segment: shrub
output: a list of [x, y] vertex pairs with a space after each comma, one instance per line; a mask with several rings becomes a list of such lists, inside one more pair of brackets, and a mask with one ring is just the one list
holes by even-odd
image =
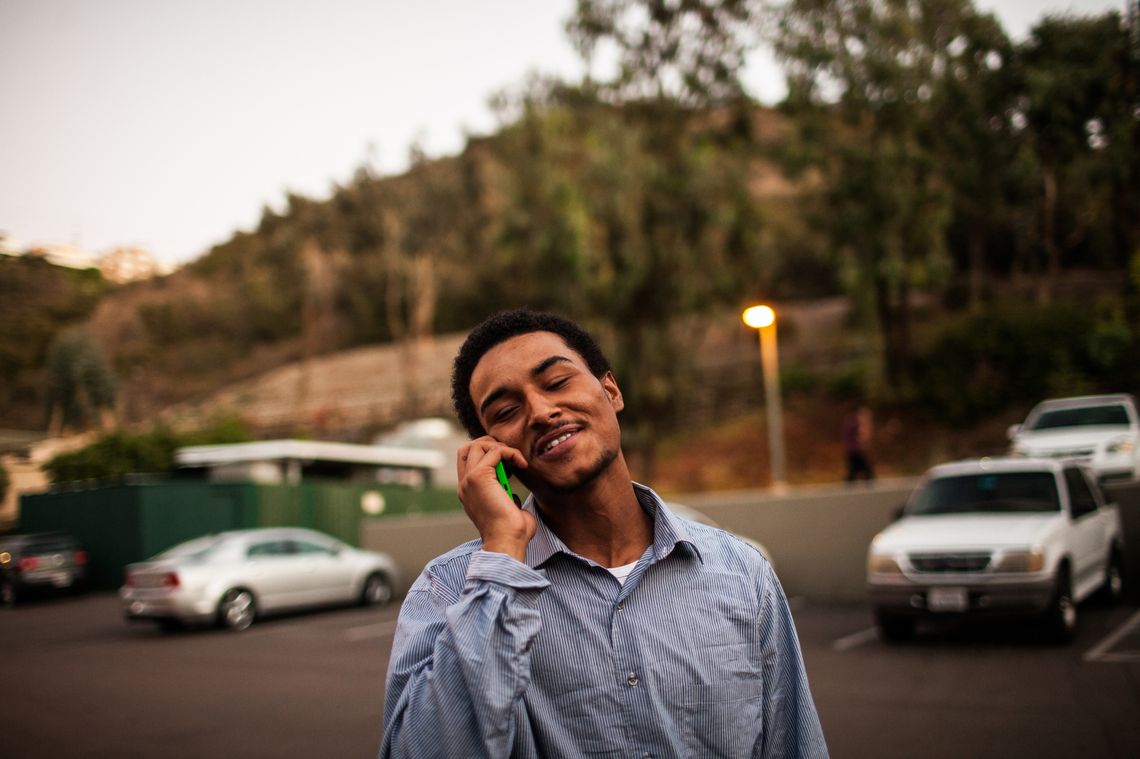
[[173, 470], [175, 450], [187, 445], [240, 442], [251, 439], [244, 425], [238, 418], [224, 417], [214, 420], [203, 428], [187, 432], [175, 432], [165, 426], [158, 426], [147, 432], [135, 433], [119, 431], [104, 435], [93, 443], [79, 450], [54, 457], [42, 467], [53, 484], [84, 480], [120, 481], [130, 474], [145, 473], [165, 474]]
[[1130, 382], [1137, 339], [1111, 300], [1095, 308], [1080, 309], [1071, 305], [1047, 307], [999, 307], [953, 320], [925, 352], [917, 357], [914, 374], [917, 383], [919, 400], [937, 415], [949, 422], [971, 422], [1015, 404], [1033, 403], [1044, 398], [1093, 392], [1125, 390]]

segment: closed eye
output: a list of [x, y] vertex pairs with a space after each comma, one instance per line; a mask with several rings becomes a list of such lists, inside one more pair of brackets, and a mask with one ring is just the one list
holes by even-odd
[[500, 409], [492, 414], [492, 421], [497, 422], [507, 421], [511, 416], [513, 416], [518, 407], [513, 405], [511, 406], [507, 406]]

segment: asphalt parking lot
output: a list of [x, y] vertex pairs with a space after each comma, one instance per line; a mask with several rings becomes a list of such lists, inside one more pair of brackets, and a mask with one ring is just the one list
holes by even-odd
[[[398, 609], [345, 609], [269, 620], [239, 634], [208, 630], [162, 635], [148, 625], [126, 625], [113, 594], [47, 600], [0, 612], [0, 671], [5, 686], [0, 715], [0, 754], [7, 758], [42, 757], [374, 757], [380, 736], [384, 675]], [[816, 700], [833, 757], [1083, 757], [1140, 757], [1140, 610], [1132, 606], [1084, 607], [1079, 638], [1069, 647], [1052, 647], [1021, 626], [967, 627], [948, 625], [924, 631], [914, 643], [890, 647], [877, 640], [863, 605], [818, 605], [791, 599]]]

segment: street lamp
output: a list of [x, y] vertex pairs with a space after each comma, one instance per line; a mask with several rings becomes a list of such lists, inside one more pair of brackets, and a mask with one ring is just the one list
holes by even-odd
[[746, 309], [742, 315], [745, 325], [758, 330], [765, 392], [769, 441], [770, 463], [773, 489], [782, 490], [786, 488], [784, 443], [777, 349], [777, 340], [774, 309], [766, 305], [758, 305]]

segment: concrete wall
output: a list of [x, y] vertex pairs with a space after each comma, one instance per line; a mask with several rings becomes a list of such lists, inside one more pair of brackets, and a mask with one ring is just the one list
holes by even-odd
[[[768, 549], [787, 594], [819, 601], [864, 601], [866, 551], [873, 536], [892, 521], [893, 512], [905, 502], [917, 480], [887, 480], [849, 487], [841, 485], [798, 488], [786, 494], [758, 491], [682, 494], [667, 498], [699, 509], [724, 527], [759, 541]], [[381, 550], [393, 555], [404, 571], [403, 593], [430, 559], [478, 535], [463, 513], [454, 515], [397, 517], [367, 521], [362, 527], [361, 546]], [[1140, 482], [1110, 486], [1108, 495], [1119, 504], [1126, 537], [1126, 580], [1131, 598], [1140, 602]]]
[[366, 549], [383, 551], [392, 556], [400, 567], [403, 576], [395, 591], [402, 596], [430, 560], [465, 542], [478, 537], [478, 532], [463, 512], [434, 515], [418, 515], [365, 520], [361, 523], [360, 546]]
[[822, 600], [862, 600], [865, 596], [865, 572], [867, 548], [874, 535], [891, 522], [893, 512], [903, 505], [914, 487], [915, 480], [874, 481], [874, 484], [850, 486], [836, 485], [800, 488], [783, 495], [762, 491], [678, 495], [671, 499], [695, 507], [709, 516], [723, 527], [758, 541], [768, 550], [787, 595]]

